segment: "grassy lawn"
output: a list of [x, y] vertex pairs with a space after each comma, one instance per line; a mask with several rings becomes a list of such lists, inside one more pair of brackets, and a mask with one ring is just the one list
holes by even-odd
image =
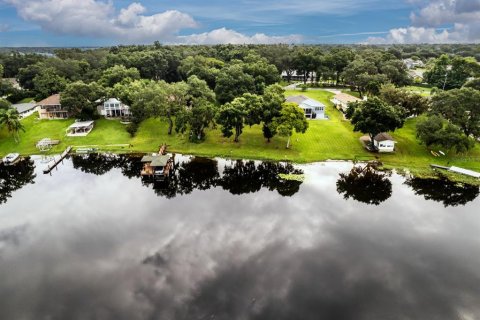
[[[429, 164], [454, 165], [480, 171], [480, 143], [476, 144], [475, 148], [466, 155], [456, 155], [441, 157], [433, 157], [429, 151], [416, 140], [415, 131], [416, 119], [409, 119], [403, 128], [391, 134], [397, 142], [397, 151], [393, 154], [371, 154], [364, 149], [358, 139], [362, 134], [353, 132], [351, 124], [343, 118], [342, 113], [334, 108], [330, 101], [333, 94], [324, 90], [286, 91], [286, 95], [304, 94], [327, 105], [326, 112], [330, 120], [309, 120], [309, 128], [306, 134], [294, 134], [291, 141], [291, 149], [286, 149], [286, 138], [276, 137], [269, 143], [263, 140], [261, 126], [246, 127], [238, 143], [234, 143], [232, 138], [224, 138], [218, 129], [208, 130], [206, 141], [199, 143], [188, 142], [188, 136], [179, 134], [167, 135], [167, 123], [159, 119], [148, 119], [142, 123], [135, 137], [131, 138], [119, 121], [102, 119], [97, 120], [93, 131], [86, 137], [65, 137], [65, 130], [74, 120], [36, 120], [34, 115], [22, 120], [27, 131], [20, 134], [21, 142], [17, 145], [4, 129], [0, 131], [0, 156], [12, 152], [18, 152], [22, 154], [38, 154], [35, 143], [45, 137], [61, 140], [61, 144], [52, 149], [49, 153], [59, 153], [69, 145], [78, 146], [99, 146], [101, 150], [125, 152], [157, 152], [159, 144], [168, 143], [170, 151], [187, 154], [267, 160], [289, 160], [300, 163], [328, 160], [368, 160], [377, 157], [388, 167], [408, 168], [415, 172], [429, 171]], [[131, 147], [111, 146], [116, 144], [131, 144]]]
[[353, 91], [349, 89], [345, 89], [340, 91], [343, 93], [345, 93], [351, 95], [360, 99], [361, 98], [359, 92], [357, 91]]
[[28, 98], [25, 98], [21, 100], [18, 102], [16, 103], [29, 103], [34, 101], [34, 98], [32, 97]]
[[419, 94], [423, 96], [427, 97], [431, 96], [431, 92], [432, 88], [418, 85], [413, 85], [411, 86], [407, 86], [404, 88], [408, 91]]

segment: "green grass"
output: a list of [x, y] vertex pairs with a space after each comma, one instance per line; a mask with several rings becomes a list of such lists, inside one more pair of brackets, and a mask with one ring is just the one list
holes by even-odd
[[16, 103], [19, 103], [17, 104], [24, 103], [29, 103], [34, 101], [34, 98], [32, 97], [28, 98], [25, 98], [23, 99]]
[[343, 89], [345, 90], [341, 90], [341, 92], [351, 95], [360, 99], [361, 98], [359, 92], [357, 91], [353, 91], [349, 89]]
[[101, 119], [95, 121], [95, 129], [86, 137], [69, 137], [65, 136], [66, 130], [74, 121], [73, 119], [65, 120], [37, 120], [37, 113], [21, 121], [27, 131], [20, 133], [20, 143], [16, 144], [12, 136], [11, 136], [4, 127], [0, 132], [0, 154], [4, 155], [10, 152], [18, 152], [25, 155], [30, 154], [38, 154], [39, 152], [36, 147], [36, 143], [43, 138], [49, 138], [53, 140], [61, 140], [61, 143], [53, 148], [49, 153], [58, 153], [62, 151], [69, 145], [98, 145], [119, 144], [128, 143], [130, 139], [129, 134], [125, 131], [124, 126], [120, 122], [111, 120]]
[[406, 86], [405, 89], [410, 92], [416, 93], [421, 95], [427, 97], [431, 96], [431, 92], [432, 88], [430, 87], [419, 85], [414, 85], [410, 86]]
[[[141, 124], [135, 137], [131, 138], [119, 121], [102, 119], [97, 120], [93, 131], [86, 137], [65, 137], [65, 130], [74, 120], [36, 120], [36, 114], [22, 120], [27, 132], [20, 134], [21, 141], [17, 145], [4, 129], [0, 131], [0, 152], [2, 156], [10, 152], [18, 152], [25, 154], [39, 154], [35, 146], [36, 142], [45, 137], [61, 140], [61, 144], [52, 149], [49, 153], [59, 153], [69, 145], [77, 146], [96, 145], [102, 150], [122, 152], [153, 152], [158, 150], [159, 145], [167, 143], [171, 152], [215, 157], [244, 158], [266, 160], [288, 160], [301, 163], [329, 160], [369, 160], [377, 157], [388, 168], [407, 168], [412, 172], [424, 175], [432, 175], [429, 164], [454, 165], [480, 171], [480, 143], [466, 155], [448, 155], [444, 157], [433, 157], [428, 149], [419, 144], [415, 136], [416, 119], [407, 120], [404, 127], [391, 134], [397, 142], [396, 152], [392, 154], [373, 154], [366, 151], [359, 141], [360, 133], [354, 133], [350, 122], [343, 119], [343, 114], [334, 108], [330, 101], [333, 94], [322, 90], [303, 91], [286, 91], [286, 95], [304, 94], [327, 105], [326, 113], [330, 119], [309, 121], [309, 128], [306, 134], [293, 134], [291, 141], [291, 149], [286, 149], [286, 138], [276, 136], [269, 144], [263, 139], [261, 126], [246, 127], [240, 138], [240, 143], [234, 143], [232, 138], [224, 138], [218, 129], [208, 130], [206, 140], [201, 143], [192, 143], [188, 141], [188, 136], [179, 134], [167, 135], [167, 123], [159, 119], [148, 119]], [[131, 144], [131, 147], [108, 146], [116, 144]]]

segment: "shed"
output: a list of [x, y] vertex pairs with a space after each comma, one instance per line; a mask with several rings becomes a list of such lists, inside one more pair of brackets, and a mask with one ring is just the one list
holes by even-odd
[[383, 132], [378, 134], [374, 137], [374, 143], [379, 152], [394, 152], [395, 150], [395, 141], [394, 141], [392, 136], [391, 136], [387, 133]]

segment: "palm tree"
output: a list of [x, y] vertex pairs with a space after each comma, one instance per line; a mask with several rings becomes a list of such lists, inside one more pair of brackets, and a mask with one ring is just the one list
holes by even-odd
[[21, 130], [25, 132], [25, 128], [24, 127], [20, 121], [20, 116], [17, 110], [12, 108], [5, 110], [0, 110], [0, 126], [5, 125], [6, 126], [8, 131], [12, 134], [16, 143], [20, 142], [19, 141], [19, 131]]

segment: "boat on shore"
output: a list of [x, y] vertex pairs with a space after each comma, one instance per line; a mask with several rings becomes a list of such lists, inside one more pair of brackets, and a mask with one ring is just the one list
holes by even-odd
[[12, 165], [16, 163], [16, 162], [20, 160], [20, 154], [18, 153], [9, 153], [9, 154], [5, 156], [2, 160], [5, 165]]

